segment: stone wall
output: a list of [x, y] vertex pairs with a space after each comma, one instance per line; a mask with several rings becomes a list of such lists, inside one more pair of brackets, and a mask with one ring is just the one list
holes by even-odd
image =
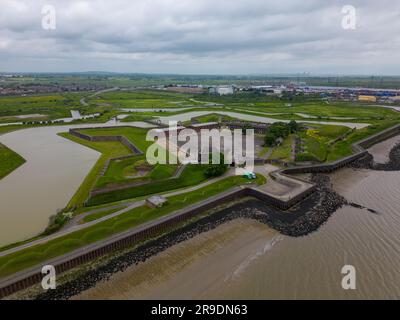
[[142, 242], [158, 235], [208, 210], [213, 209], [222, 204], [243, 198], [251, 196], [284, 210], [289, 208], [299, 201], [305, 198], [314, 191], [312, 188], [288, 201], [284, 201], [276, 198], [252, 186], [238, 187], [183, 209], [176, 212], [109, 238], [87, 246], [55, 259], [50, 260], [40, 265], [16, 274], [6, 279], [0, 280], [0, 299], [36, 284], [40, 283], [43, 277], [41, 270], [42, 266], [47, 265], [52, 265], [56, 268], [57, 275], [81, 265], [113, 252], [137, 245]]
[[88, 134], [84, 133], [83, 134], [80, 130], [104, 129], [117, 128], [129, 128], [129, 126], [121, 127], [123, 126], [119, 127], [102, 127], [96, 128], [74, 129], [70, 129], [69, 132], [72, 135], [85, 140], [93, 142], [119, 142], [126, 146], [129, 150], [131, 150], [134, 155], [139, 155], [143, 154], [143, 152], [124, 136], [115, 135], [103, 136], [92, 136]]
[[350, 156], [345, 157], [339, 160], [329, 163], [312, 165], [304, 166], [295, 166], [287, 168], [280, 170], [280, 173], [286, 174], [309, 173], [328, 173], [344, 167], [351, 163], [364, 157], [369, 154], [366, 149], [377, 143], [381, 142], [396, 135], [400, 134], [400, 124], [395, 126], [387, 129], [364, 139], [352, 145], [352, 147], [354, 154]]
[[239, 197], [246, 195], [246, 189], [241, 188], [237, 188], [206, 200], [200, 203], [178, 211], [174, 213], [109, 238], [87, 246], [55, 259], [50, 260], [40, 265], [13, 275], [0, 281], [0, 299], [36, 284], [40, 283], [43, 277], [41, 270], [42, 266], [47, 265], [53, 265], [58, 275], [62, 273], [100, 257], [113, 252], [136, 245], [143, 241], [151, 238], [202, 212], [215, 208], [216, 205], [235, 200]]
[[[142, 155], [144, 153], [124, 136], [93, 136], [83, 133], [78, 129], [70, 129], [69, 132], [72, 135], [81, 139], [93, 142], [110, 142], [114, 141], [119, 142], [126, 146], [132, 153], [132, 154], [120, 157], [107, 160], [103, 168], [100, 173], [100, 175], [104, 175], [110, 165], [111, 161], [117, 160], [121, 160], [133, 157], [138, 155]], [[83, 129], [85, 130], [97, 129], [122, 128], [129, 128], [129, 126], [121, 127], [110, 127], [88, 128]]]

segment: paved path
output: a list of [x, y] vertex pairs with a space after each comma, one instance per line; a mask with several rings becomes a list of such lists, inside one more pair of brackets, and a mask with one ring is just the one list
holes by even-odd
[[[87, 228], [94, 225], [113, 218], [127, 212], [131, 210], [145, 205], [145, 199], [140, 201], [132, 202], [128, 204], [120, 204], [120, 206], [125, 206], [123, 209], [109, 215], [103, 217], [94, 221], [89, 222], [84, 224], [78, 224], [84, 217], [94, 213], [98, 213], [112, 209], [118, 207], [118, 205], [112, 206], [106, 208], [96, 209], [88, 212], [83, 215], [79, 215], [71, 220], [67, 227], [56, 233], [16, 247], [0, 252], [0, 257], [40, 244], [46, 243], [47, 242], [77, 231]], [[170, 197], [194, 191], [234, 175], [235, 173], [234, 169], [230, 169], [226, 174], [220, 177], [210, 180], [198, 185], [180, 190], [164, 194], [165, 197]]]
[[134, 203], [133, 201], [133, 203], [121, 204], [116, 205], [104, 208], [91, 210], [73, 217], [61, 230], [65, 230], [69, 229], [74, 226], [80, 224], [81, 221], [86, 217], [93, 214], [104, 212], [115, 209], [121, 209], [125, 208]]
[[86, 102], [86, 98], [85, 97], [80, 100], [81, 105], [85, 106], [89, 106], [90, 105]]
[[[104, 208], [92, 210], [77, 216], [72, 219], [65, 228], [58, 232], [49, 236], [27, 243], [11, 249], [0, 252], [0, 257], [40, 244], [42, 244], [74, 232], [84, 229], [113, 218], [137, 208], [145, 205], [145, 200], [138, 201], [119, 204]], [[277, 181], [268, 180], [268, 183], [262, 186], [261, 189], [278, 197], [289, 197], [304, 189], [307, 185], [305, 183], [301, 183], [296, 179], [288, 178], [294, 182], [284, 185]], [[223, 175], [192, 187], [163, 194], [167, 198], [191, 192], [200, 189], [217, 182], [232, 176], [235, 176], [236, 172], [234, 168], [230, 168], [228, 172]], [[80, 224], [79, 223], [83, 218], [89, 215], [102, 212], [120, 207], [123, 209], [120, 210], [91, 222]], [[279, 168], [271, 165], [255, 166], [255, 172], [264, 176], [268, 177], [270, 173], [275, 171]]]
[[81, 105], [85, 106], [89, 106], [90, 105], [86, 102], [86, 98], [91, 98], [103, 93], [115, 91], [117, 91], [121, 89], [118, 87], [113, 87], [115, 88], [106, 89], [98, 91], [91, 95], [87, 97], [83, 97], [80, 101]]

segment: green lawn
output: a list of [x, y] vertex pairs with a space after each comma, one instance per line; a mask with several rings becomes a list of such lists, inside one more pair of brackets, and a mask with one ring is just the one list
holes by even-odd
[[[48, 260], [67, 253], [84, 246], [106, 238], [160, 217], [177, 210], [210, 197], [230, 188], [238, 185], [248, 183], [248, 180], [241, 177], [230, 177], [198, 190], [169, 198], [167, 204], [163, 207], [159, 209], [153, 209], [146, 207], [137, 208], [106, 221], [93, 226], [50, 241], [46, 243], [22, 250], [0, 258], [0, 277], [5, 277], [14, 273], [44, 262]], [[253, 181], [259, 184], [265, 183], [265, 177], [258, 176], [258, 180]]]
[[[44, 119], [53, 119], [70, 117], [70, 110], [80, 110], [83, 114], [90, 113], [95, 109], [87, 107], [85, 108], [80, 105], [79, 101], [86, 93], [74, 93], [58, 94], [54, 94], [46, 95], [36, 95], [21, 97], [16, 96], [10, 97], [0, 97], [0, 103], [1, 107], [0, 112], [0, 122], [9, 122], [8, 117], [20, 115], [38, 114], [48, 116]], [[24, 121], [23, 119], [18, 121]]]
[[200, 123], [216, 122], [220, 122], [220, 120], [225, 121], [234, 120], [234, 118], [228, 116], [216, 114], [208, 114], [210, 115], [199, 116], [201, 117], [197, 117], [194, 119]]
[[135, 168], [135, 164], [139, 161], [145, 159], [145, 156], [135, 156], [130, 158], [114, 161], [114, 160], [110, 162], [109, 166], [104, 175], [99, 177], [95, 185], [96, 188], [100, 188], [105, 186], [109, 184], [114, 184], [120, 182], [126, 182], [132, 180], [136, 180], [129, 178], [137, 174], [137, 172]]
[[106, 187], [107, 185], [126, 184], [135, 182], [146, 181], [150, 181], [166, 179], [172, 177], [176, 171], [178, 167], [177, 165], [162, 165], [158, 164], [154, 166], [150, 166], [149, 169], [150, 171], [144, 176], [139, 177], [135, 177], [138, 173], [137, 166], [145, 161], [145, 156], [144, 155], [140, 156], [136, 156], [131, 158], [120, 160], [115, 161], [111, 161], [108, 169], [103, 176], [99, 177], [96, 183], [95, 187], [98, 188]]
[[82, 222], [86, 223], [94, 221], [119, 211], [123, 209], [124, 208], [116, 208], [112, 209], [106, 210], [100, 212], [91, 214], [86, 216], [82, 219]]
[[[112, 158], [115, 158], [131, 154], [132, 151], [119, 142], [93, 142], [78, 138], [68, 133], [62, 133], [60, 135], [75, 142], [86, 146], [102, 153], [99, 159], [77, 191], [67, 206], [67, 209], [82, 207], [85, 201], [88, 199], [90, 191], [96, 184], [98, 178], [107, 161]], [[80, 131], [92, 136], [115, 135], [122, 135], [129, 139], [134, 145], [144, 152], [151, 143], [145, 140], [147, 132], [146, 129], [132, 127], [126, 127], [124, 128], [87, 129]], [[137, 159], [141, 159], [139, 155]]]
[[136, 186], [125, 190], [118, 190], [95, 196], [90, 198], [87, 204], [89, 206], [95, 206], [107, 203], [120, 201], [122, 200], [160, 193], [174, 190], [196, 185], [207, 180], [205, 173], [207, 166], [205, 165], [188, 165], [183, 172], [181, 176], [175, 179], [157, 180], [148, 184]]
[[283, 142], [280, 146], [275, 148], [271, 155], [269, 159], [276, 159], [287, 160], [287, 161], [291, 160], [292, 149], [292, 145], [294, 137], [294, 135], [289, 135]]
[[252, 111], [272, 113], [282, 113], [287, 115], [281, 116], [273, 116], [275, 117], [285, 119], [290, 119], [295, 118], [295, 113], [303, 113], [308, 115], [318, 117], [315, 119], [309, 119], [314, 121], [321, 117], [325, 120], [338, 121], [342, 120], [332, 119], [336, 117], [350, 118], [354, 118], [357, 120], [343, 119], [342, 122], [371, 122], [371, 120], [379, 120], [400, 119], [400, 114], [393, 110], [379, 107], [355, 105], [354, 103], [348, 103], [338, 102], [330, 104], [326, 104], [320, 101], [304, 102], [291, 102], [292, 107], [285, 106], [285, 102], [276, 101], [272, 102], [254, 102], [251, 107], [247, 106], [244, 108], [248, 111]]
[[323, 162], [326, 160], [327, 156], [327, 145], [325, 142], [315, 138], [307, 136], [304, 132], [299, 135], [300, 136], [304, 150], [304, 153], [302, 153], [298, 154], [296, 160], [299, 161], [314, 161]]
[[185, 104], [188, 105], [193, 104], [190, 100], [190, 95], [171, 92], [159, 91], [152, 91], [149, 90], [145, 91], [119, 92], [111, 92], [103, 93], [98, 97], [90, 99], [89, 102], [93, 104], [99, 104], [106, 103], [116, 107], [123, 108], [172, 108], [181, 107]]
[[0, 180], [9, 174], [23, 164], [26, 161], [21, 156], [13, 151], [2, 144], [0, 142]]
[[101, 156], [89, 173], [75, 194], [72, 198], [67, 206], [67, 209], [76, 208], [82, 207], [84, 203], [89, 196], [90, 191], [95, 184], [100, 172], [104, 167], [108, 159], [126, 155], [130, 154], [131, 152], [128, 148], [119, 142], [91, 142], [78, 138], [67, 133], [61, 133], [60, 136], [81, 144], [100, 152]]
[[352, 145], [353, 144], [367, 137], [377, 133], [383, 130], [393, 126], [399, 123], [398, 121], [385, 121], [378, 124], [374, 125], [358, 130], [354, 131], [354, 132], [347, 136], [347, 138], [343, 141], [338, 142], [332, 146], [329, 152], [328, 157], [328, 161], [334, 161], [344, 157], [353, 154]]
[[270, 150], [272, 148], [268, 147], [263, 147], [258, 154], [258, 157], [262, 157], [266, 155]]
[[305, 161], [326, 162], [328, 155], [328, 153], [331, 149], [333, 141], [341, 137], [345, 136], [352, 131], [352, 130], [344, 126], [310, 124], [311, 130], [299, 132], [299, 136], [301, 139], [304, 152], [297, 154], [296, 161]]
[[[123, 156], [131, 154], [130, 150], [122, 144], [118, 142], [93, 142], [78, 138], [67, 133], [63, 133], [59, 135], [98, 151], [102, 154], [99, 159], [77, 191], [67, 206], [68, 210], [82, 207], [89, 196], [91, 190], [95, 187], [103, 187], [109, 184], [118, 183], [129, 183], [136, 180], [161, 180], [171, 177], [178, 167], [171, 165], [158, 165], [150, 172], [148, 176], [143, 178], [131, 179], [125, 175], [129, 169], [130, 166], [138, 161], [146, 159], [144, 155], [137, 156], [126, 159], [120, 162], [112, 162], [109, 168], [103, 177], [100, 177], [100, 173], [109, 159]], [[87, 129], [80, 131], [92, 136], [117, 135], [122, 135], [129, 139], [132, 143], [145, 153], [151, 142], [146, 141], [147, 129], [131, 127], [124, 127], [122, 128]], [[194, 183], [202, 180], [196, 170], [192, 170]], [[141, 188], [133, 196], [134, 198], [137, 193], [139, 196], [146, 194], [145, 189]], [[179, 187], [188, 185], [186, 181], [191, 181], [184, 175], [185, 178], [183, 183], [179, 184]], [[121, 195], [116, 199], [126, 199], [125, 192], [121, 191]], [[114, 195], [110, 194], [107, 199], [114, 199]], [[165, 185], [171, 187], [171, 183]], [[159, 188], [163, 190], [169, 190], [164, 188]]]
[[144, 152], [145, 152], [148, 147], [152, 144], [152, 142], [146, 141], [146, 137], [148, 129], [139, 128], [135, 127], [109, 127], [111, 128], [84, 129], [79, 131], [92, 136], [124, 136], [132, 142], [137, 147]]
[[28, 128], [32, 127], [34, 126], [28, 125], [8, 125], [6, 126], [0, 126], [0, 135], [6, 134], [11, 132]]

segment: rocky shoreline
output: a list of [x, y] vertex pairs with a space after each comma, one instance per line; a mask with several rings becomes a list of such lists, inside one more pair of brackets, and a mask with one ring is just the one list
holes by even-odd
[[239, 218], [253, 219], [265, 224], [285, 235], [293, 237], [302, 237], [319, 229], [335, 211], [344, 205], [348, 204], [344, 198], [332, 190], [329, 177], [322, 175], [315, 175], [311, 178], [317, 186], [317, 190], [309, 197], [287, 211], [281, 210], [270, 206], [259, 200], [250, 199], [206, 216], [179, 229], [166, 234], [155, 240], [150, 241], [112, 260], [105, 264], [87, 272], [71, 281], [59, 286], [56, 290], [51, 290], [37, 296], [36, 299], [42, 300], [59, 300], [68, 299], [95, 286], [99, 282], [108, 280], [115, 273], [122, 272], [131, 266], [141, 263], [175, 245], [198, 235], [216, 228], [226, 222]]
[[389, 161], [385, 163], [378, 163], [374, 162], [373, 156], [369, 154], [361, 159], [358, 160], [349, 165], [350, 167], [358, 169], [367, 169], [379, 171], [400, 171], [400, 143], [397, 143], [391, 150], [389, 154]]

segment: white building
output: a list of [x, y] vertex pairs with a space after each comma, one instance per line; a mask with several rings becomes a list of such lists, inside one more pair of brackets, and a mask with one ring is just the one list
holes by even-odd
[[235, 88], [232, 86], [220, 86], [216, 87], [216, 93], [219, 95], [230, 95], [235, 93]]

